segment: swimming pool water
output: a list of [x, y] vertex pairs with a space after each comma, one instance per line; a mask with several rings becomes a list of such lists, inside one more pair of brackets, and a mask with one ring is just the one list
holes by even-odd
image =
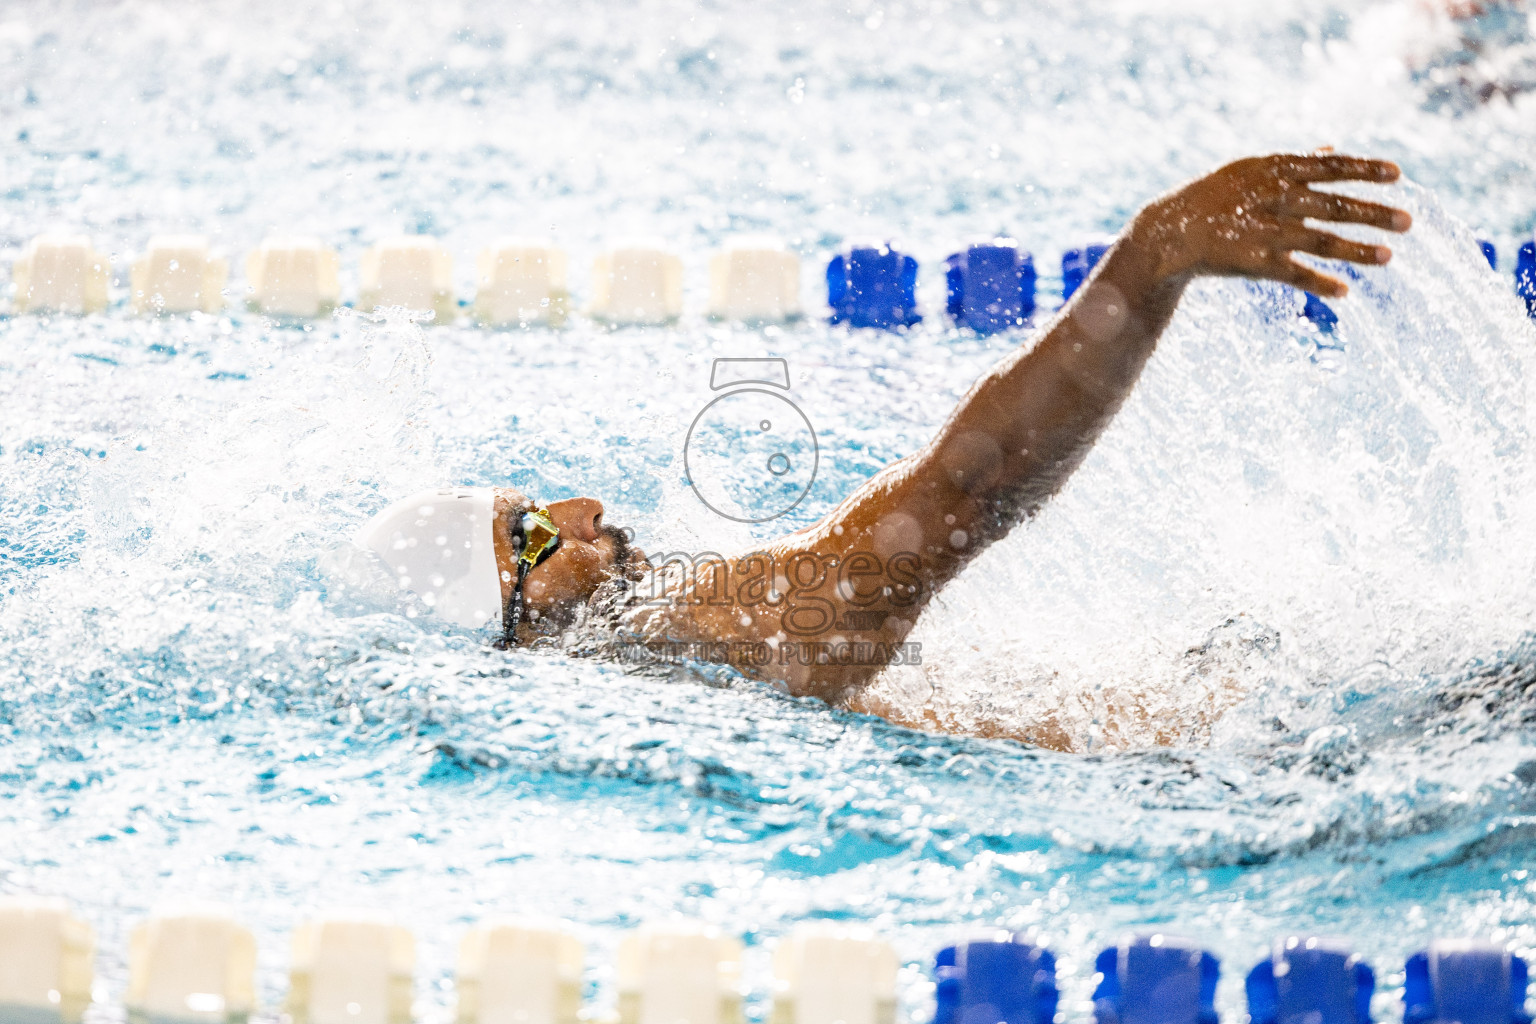
[[[614, 234], [658, 233], [685, 255], [690, 310], [702, 308], [705, 254], [733, 231], [774, 231], [804, 255], [808, 304], [826, 255], [855, 236], [897, 236], [923, 261], [924, 324], [900, 336], [801, 324], [753, 331], [686, 318], [674, 329], [487, 332], [346, 315], [302, 329], [242, 313], [155, 321], [18, 317], [0, 322], [0, 888], [69, 897], [101, 932], [102, 1018], [118, 1014], [128, 927], [154, 904], [179, 897], [225, 901], [259, 933], [263, 1001], [281, 998], [288, 928], [309, 910], [345, 904], [391, 910], [419, 936], [419, 1016], [447, 1020], [453, 950], [464, 924], [499, 911], [566, 916], [591, 944], [591, 995], [611, 1002], [611, 954], [622, 928], [682, 912], [748, 938], [749, 1013], [764, 1013], [771, 941], [808, 917], [868, 922], [905, 956], [904, 1014], [925, 1013], [925, 958], [964, 924], [1038, 926], [1061, 957], [1068, 1019], [1084, 1018], [1093, 954], [1127, 928], [1155, 924], [1194, 934], [1227, 960], [1221, 1005], [1237, 1011], [1243, 973], [1279, 929], [1347, 934], [1383, 973], [1386, 1008], [1404, 955], [1434, 934], [1478, 933], [1532, 948], [1536, 558], [1536, 331], [1474, 248], [1472, 228], [1507, 252], [1536, 225], [1534, 96], [1449, 104], [1407, 58], [1456, 51], [1445, 29], [1369, 2], [1004, 4], [446, 3], [428, 6], [14, 2], [0, 10], [0, 242], [11, 255], [37, 230], [72, 226], [124, 259], [158, 231], [204, 231], [237, 260], [269, 231], [306, 230], [341, 248], [345, 276], [366, 243], [403, 229], [440, 236], [468, 298], [475, 250], [500, 233], [548, 233], [571, 251], [578, 302], [589, 257]], [[1391, 266], [1358, 279], [1332, 339], [1315, 335], [1280, 289], [1218, 281], [1194, 289], [1131, 402], [1059, 500], [975, 564], [919, 627], [925, 665], [881, 680], [887, 700], [928, 701], [962, 727], [987, 716], [1052, 730], [1082, 754], [905, 731], [708, 671], [639, 675], [590, 659], [502, 651], [345, 594], [330, 567], [336, 547], [391, 498], [437, 483], [510, 484], [546, 498], [596, 494], [647, 549], [726, 548], [813, 520], [884, 463], [920, 446], [973, 379], [1023, 335], [971, 338], [943, 324], [942, 256], [976, 237], [1009, 230], [1049, 268], [1062, 250], [1116, 229], [1141, 201], [1229, 156], [1323, 142], [1399, 160], [1413, 181], [1392, 191], [1419, 219]], [[787, 519], [751, 529], [710, 514], [681, 477], [685, 426], [708, 399], [711, 359], [783, 356], [823, 457], [812, 493]], [[1514, 33], [1504, 60], [1518, 75], [1529, 37]]]

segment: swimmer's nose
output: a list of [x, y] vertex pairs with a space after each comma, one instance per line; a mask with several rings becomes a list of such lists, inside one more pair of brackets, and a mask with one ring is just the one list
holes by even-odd
[[600, 501], [592, 498], [577, 498], [553, 502], [548, 507], [552, 518], [562, 534], [584, 541], [593, 542], [599, 537], [605, 508]]

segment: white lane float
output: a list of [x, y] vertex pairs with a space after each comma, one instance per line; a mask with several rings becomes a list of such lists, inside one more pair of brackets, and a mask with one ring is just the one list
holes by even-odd
[[711, 927], [691, 922], [643, 927], [625, 938], [619, 946], [617, 979], [619, 1024], [739, 1024], [742, 1020], [741, 943]]
[[592, 276], [592, 297], [588, 312], [595, 318], [616, 325], [662, 325], [677, 319], [681, 315], [683, 302], [683, 268], [680, 258], [665, 249], [661, 243], [647, 240], [635, 240], [621, 243], [599, 255], [594, 262]]
[[197, 235], [166, 235], [151, 238], [143, 255], [133, 261], [130, 272], [131, 306], [139, 315], [160, 315], [195, 312], [218, 313], [225, 305], [223, 292], [228, 278], [228, 264], [225, 258], [212, 254], [208, 238]]
[[568, 315], [567, 260], [565, 252], [544, 239], [503, 238], [482, 249], [477, 262], [477, 291], [472, 310], [473, 320], [482, 326], [501, 327], [525, 325], [560, 326]]
[[896, 1009], [896, 985], [899, 962], [893, 948], [864, 931], [819, 924], [798, 926], [790, 937], [781, 942], [774, 955], [775, 992], [771, 1024], [894, 1024]]
[[275, 237], [266, 239], [246, 257], [246, 274], [250, 291], [249, 305], [256, 311], [270, 316], [312, 318], [328, 315], [340, 304], [339, 257], [335, 250], [323, 245], [319, 239], [307, 237]]
[[16, 313], [55, 313], [81, 315], [103, 312], [108, 306], [109, 258], [93, 249], [87, 236], [64, 234], [42, 234], [32, 239], [12, 266], [12, 278], [15, 288], [13, 308]]
[[89, 925], [73, 916], [63, 900], [20, 897], [0, 898], [0, 1019], [76, 1024], [91, 1002], [95, 937]]
[[327, 916], [301, 925], [293, 932], [289, 995], [286, 1009], [294, 1024], [410, 1024], [415, 947], [412, 933], [380, 916], [365, 914]]
[[460, 944], [456, 981], [457, 999], [456, 1024], [577, 1024], [581, 1007], [584, 948], [579, 940], [558, 927], [507, 920], [494, 920], [470, 929]]
[[183, 1021], [195, 1024], [216, 1024], [245, 1020], [255, 1009], [256, 942], [252, 933], [216, 908], [188, 908], [162, 911], [138, 926], [130, 935], [129, 982], [125, 1002], [131, 1021]]
[[423, 236], [401, 236], [381, 241], [364, 252], [360, 265], [360, 286], [358, 308], [366, 312], [380, 308], [397, 306], [433, 314], [433, 323], [450, 323], [456, 317], [457, 305], [453, 290], [451, 256], [435, 239]]
[[730, 240], [710, 259], [710, 294], [708, 312], [712, 318], [745, 323], [781, 323], [800, 316], [800, 260], [776, 238], [745, 236]]

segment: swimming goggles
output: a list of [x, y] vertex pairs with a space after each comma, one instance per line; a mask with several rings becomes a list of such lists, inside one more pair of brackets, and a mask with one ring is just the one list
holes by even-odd
[[510, 647], [517, 644], [516, 630], [522, 618], [524, 601], [523, 592], [527, 574], [552, 555], [560, 547], [560, 533], [547, 508], [528, 508], [520, 513], [508, 530], [516, 560], [516, 580], [503, 617], [504, 631], [503, 641]]

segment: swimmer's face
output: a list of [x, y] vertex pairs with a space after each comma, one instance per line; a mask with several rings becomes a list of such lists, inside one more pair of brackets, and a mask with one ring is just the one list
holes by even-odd
[[[617, 572], [644, 563], [644, 553], [630, 547], [622, 530], [604, 523], [604, 506], [594, 498], [577, 498], [548, 503], [547, 507], [561, 540], [556, 551], [527, 573], [524, 586], [524, 606], [526, 618], [536, 629], [540, 624], [567, 625], [600, 585]], [[504, 607], [511, 595], [516, 579], [516, 556], [509, 537], [512, 519], [531, 504], [527, 498], [516, 491], [497, 489], [493, 534]]]

